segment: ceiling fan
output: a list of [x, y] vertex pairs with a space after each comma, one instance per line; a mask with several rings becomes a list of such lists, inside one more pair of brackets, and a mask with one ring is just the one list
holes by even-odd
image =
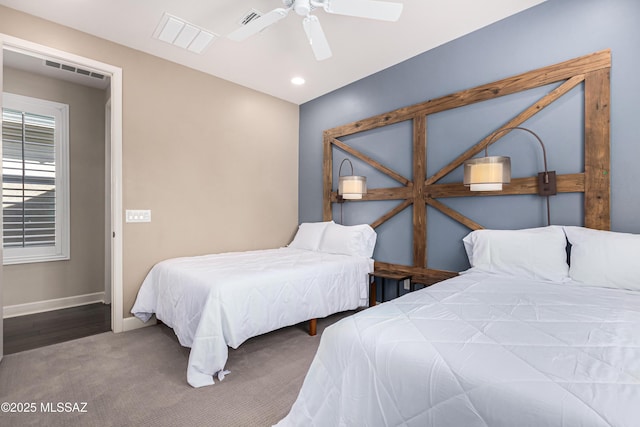
[[315, 8], [321, 8], [329, 13], [389, 21], [398, 21], [403, 8], [403, 4], [373, 0], [283, 0], [284, 7], [275, 9], [267, 13], [230, 33], [227, 37], [232, 40], [242, 41], [285, 18], [292, 9], [297, 14], [304, 17], [303, 27], [315, 56], [318, 61], [332, 57], [331, 49], [317, 17], [310, 14]]

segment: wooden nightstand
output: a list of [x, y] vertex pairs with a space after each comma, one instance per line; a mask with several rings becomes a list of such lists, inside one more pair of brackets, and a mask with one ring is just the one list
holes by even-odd
[[410, 284], [410, 290], [413, 290], [413, 285], [411, 284], [412, 276], [401, 273], [396, 273], [388, 271], [376, 271], [369, 273], [370, 287], [369, 307], [376, 305], [376, 278], [381, 278], [381, 302], [385, 302], [385, 287], [387, 279], [394, 280], [396, 281], [396, 297], [400, 296], [400, 286], [405, 280], [409, 280]]

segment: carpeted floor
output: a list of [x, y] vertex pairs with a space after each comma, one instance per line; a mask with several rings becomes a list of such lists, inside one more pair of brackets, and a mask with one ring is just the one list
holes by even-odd
[[[204, 426], [270, 426], [285, 416], [296, 398], [306, 373], [317, 348], [322, 329], [353, 312], [346, 312], [318, 320], [318, 336], [310, 337], [306, 332], [306, 324], [286, 328], [248, 340], [236, 350], [230, 349], [227, 367], [231, 372], [223, 381], [209, 387], [194, 389], [185, 382], [189, 349], [180, 346], [172, 330], [164, 326], [155, 326], [119, 334], [105, 333], [46, 347], [5, 356], [0, 364], [0, 426], [7, 426]], [[9, 403], [9, 410], [32, 411], [18, 413], [6, 412]]]

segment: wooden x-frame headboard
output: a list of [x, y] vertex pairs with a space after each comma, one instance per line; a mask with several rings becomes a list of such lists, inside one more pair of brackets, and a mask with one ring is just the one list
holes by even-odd
[[[484, 228], [436, 199], [440, 198], [495, 195], [537, 194], [537, 177], [515, 179], [500, 192], [470, 192], [462, 183], [438, 184], [439, 180], [480, 152], [489, 144], [490, 135], [430, 176], [426, 171], [427, 117], [432, 114], [555, 83], [561, 84], [498, 129], [518, 126], [580, 84], [584, 84], [584, 172], [557, 176], [558, 192], [584, 192], [585, 215], [584, 225], [591, 228], [608, 230], [610, 226], [610, 180], [609, 176], [610, 158], [610, 80], [611, 50], [603, 50], [592, 54], [417, 104], [324, 131], [323, 136], [323, 215], [324, 221], [332, 219], [332, 204], [338, 201], [337, 192], [333, 190], [333, 152], [335, 147], [366, 163], [403, 185], [399, 187], [370, 189], [361, 201], [382, 200], [401, 200], [401, 203], [370, 225], [375, 229], [408, 207], [413, 205], [413, 266], [376, 262], [376, 269], [412, 274], [415, 280], [428, 285], [453, 276], [458, 273], [427, 268], [427, 204], [473, 230]], [[409, 120], [413, 122], [413, 180], [409, 179], [339, 140], [343, 137]]]

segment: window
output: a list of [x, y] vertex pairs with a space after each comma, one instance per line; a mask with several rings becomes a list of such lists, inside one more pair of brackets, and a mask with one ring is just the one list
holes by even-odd
[[2, 156], [3, 236], [4, 264], [12, 264], [49, 261], [69, 259], [68, 122], [68, 105], [12, 94], [4, 93], [2, 116]]

